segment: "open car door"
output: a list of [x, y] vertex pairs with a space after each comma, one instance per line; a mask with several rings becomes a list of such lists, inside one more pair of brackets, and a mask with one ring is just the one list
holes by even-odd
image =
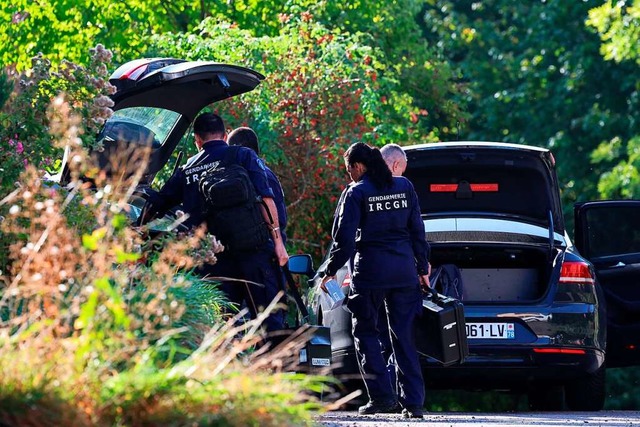
[[[140, 184], [150, 184], [156, 173], [164, 167], [178, 144], [199, 112], [207, 105], [251, 91], [265, 78], [262, 74], [247, 68], [228, 64], [200, 61], [189, 61], [171, 58], [146, 58], [128, 62], [117, 69], [110, 77], [109, 81], [117, 90], [111, 97], [114, 102], [113, 113], [97, 137], [99, 149], [94, 152], [101, 170], [122, 174], [125, 167], [128, 174], [139, 168], [134, 155], [138, 147], [151, 147], [150, 157]], [[126, 152], [132, 158], [127, 165], [112, 165], [111, 160], [115, 154]], [[65, 182], [65, 167], [63, 167], [61, 182]]]
[[607, 315], [607, 337], [606, 362], [608, 367], [640, 365], [640, 201], [622, 200], [589, 202], [576, 204], [574, 208], [575, 220], [575, 236], [576, 246], [582, 255], [594, 265], [596, 275], [605, 298]]

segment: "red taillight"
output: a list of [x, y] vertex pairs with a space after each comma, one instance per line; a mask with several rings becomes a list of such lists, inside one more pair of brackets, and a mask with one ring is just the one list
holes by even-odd
[[[469, 185], [471, 192], [499, 192], [499, 185], [496, 183], [473, 183]], [[456, 192], [458, 189], [458, 184], [430, 184], [430, 192]]]
[[564, 283], [594, 284], [595, 281], [593, 277], [589, 268], [589, 265], [583, 262], [564, 262], [562, 265], [560, 277], [559, 282]]
[[545, 354], [579, 354], [583, 355], [586, 354], [586, 351], [582, 349], [557, 348], [556, 348], [533, 348], [534, 353]]
[[347, 272], [344, 278], [341, 286], [344, 287], [349, 287], [351, 283], [351, 278], [350, 273]]
[[129, 79], [132, 80], [136, 80], [140, 75], [146, 71], [148, 64], [144, 63], [132, 68], [125, 73], [120, 77], [120, 80], [125, 80]]

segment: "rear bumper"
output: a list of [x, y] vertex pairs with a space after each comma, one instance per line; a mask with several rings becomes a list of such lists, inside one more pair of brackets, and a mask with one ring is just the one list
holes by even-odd
[[535, 353], [532, 348], [520, 349], [489, 349], [483, 348], [481, 353], [471, 350], [469, 357], [463, 364], [446, 367], [442, 367], [432, 359], [425, 358], [421, 360], [425, 373], [425, 381], [430, 387], [439, 388], [502, 389], [525, 389], [533, 383], [542, 382], [549, 385], [565, 383], [592, 373], [604, 365], [605, 355], [601, 349], [583, 349], [585, 354], [541, 353]]
[[[471, 348], [469, 356], [463, 364], [444, 367], [434, 360], [426, 357], [421, 357], [426, 386], [430, 388], [455, 389], [495, 389], [526, 390], [531, 384], [542, 382], [549, 385], [562, 384], [594, 372], [604, 364], [605, 355], [602, 350], [593, 348], [583, 349], [585, 354], [535, 353], [531, 347], [513, 349], [495, 348]], [[359, 375], [355, 349], [334, 351], [332, 365], [336, 376], [340, 379], [348, 379]]]

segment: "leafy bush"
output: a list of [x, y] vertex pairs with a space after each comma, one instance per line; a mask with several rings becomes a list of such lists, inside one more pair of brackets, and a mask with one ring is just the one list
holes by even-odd
[[114, 89], [106, 80], [112, 54], [100, 45], [91, 50], [91, 66], [86, 68], [64, 60], [57, 69], [53, 69], [50, 61], [41, 54], [32, 59], [32, 68], [18, 77], [15, 73], [4, 74], [11, 77], [11, 86], [13, 91], [0, 114], [0, 166], [0, 195], [5, 195], [14, 189], [18, 177], [28, 164], [32, 164], [42, 172], [55, 172], [59, 169], [64, 147], [56, 143], [59, 136], [49, 125], [50, 118], [56, 115], [55, 107], [49, 109], [52, 100], [63, 91], [72, 111], [82, 118], [84, 132], [77, 135], [87, 147], [95, 144], [95, 135], [111, 112], [112, 101], [107, 97]]
[[[143, 256], [147, 232], [130, 227], [128, 197], [140, 178], [143, 168], [130, 178], [109, 179], [94, 168], [78, 137], [79, 117], [73, 115], [69, 105], [58, 98], [48, 126], [70, 143], [71, 192], [46, 183], [32, 164], [20, 178], [21, 186], [4, 199], [0, 205], [9, 209], [0, 225], [2, 233], [21, 237], [9, 246], [9, 264], [0, 277], [0, 425], [72, 425], [76, 426], [145, 425], [298, 425], [310, 423], [310, 410], [320, 408], [310, 393], [322, 386], [324, 379], [295, 373], [297, 350], [303, 341], [289, 340], [265, 356], [264, 351], [252, 351], [261, 340], [259, 325], [262, 319], [236, 326], [233, 318], [225, 324], [220, 312], [225, 303], [215, 283], [206, 282], [190, 273], [204, 258], [213, 263], [222, 246], [201, 229], [190, 235], [164, 238], [151, 256]], [[96, 188], [84, 184], [80, 176], [91, 176]], [[68, 217], [77, 218], [77, 207], [85, 221], [71, 222]], [[123, 153], [123, 159], [112, 159], [116, 163], [134, 155]]]
[[[35, 166], [38, 175], [52, 174], [60, 169], [65, 147], [79, 143], [90, 148], [95, 142], [95, 135], [111, 112], [110, 108], [113, 104], [107, 95], [113, 91], [113, 87], [106, 81], [112, 53], [99, 45], [90, 51], [92, 64], [87, 68], [65, 61], [56, 69], [51, 66], [51, 62], [40, 54], [32, 60], [33, 68], [19, 76], [10, 70], [5, 70], [6, 84], [4, 91], [0, 88], [0, 93], [9, 92], [7, 101], [0, 112], [0, 195], [0, 200], [20, 186], [19, 178], [29, 164]], [[64, 135], [65, 129], [59, 129], [50, 121], [57, 120], [59, 106], [62, 101], [52, 105], [52, 100], [63, 92], [67, 101], [65, 107], [79, 117], [74, 136]], [[0, 271], [6, 263], [7, 245], [17, 237], [0, 232]], [[81, 210], [70, 210], [70, 217], [79, 214]], [[0, 205], [0, 215], [6, 215], [6, 210]], [[84, 219], [76, 218], [79, 222]]]
[[329, 240], [328, 232], [336, 202], [342, 188], [348, 181], [341, 156], [345, 149], [354, 142], [363, 141], [378, 145], [401, 140], [417, 139], [425, 135], [416, 120], [400, 124], [396, 117], [419, 116], [423, 112], [412, 105], [412, 99], [398, 92], [399, 82], [378, 58], [382, 55], [380, 51], [369, 46], [370, 36], [362, 33], [351, 34], [332, 31], [315, 22], [311, 13], [281, 15], [282, 27], [280, 35], [273, 37], [255, 37], [248, 31], [209, 19], [205, 20], [191, 33], [162, 35], [155, 38], [150, 56], [163, 56], [216, 61], [248, 66], [266, 75], [265, 81], [253, 92], [216, 104], [212, 108], [222, 115], [229, 127], [249, 126], [256, 130], [264, 157], [281, 180], [285, 191], [290, 219], [287, 233], [295, 250], [319, 254]]

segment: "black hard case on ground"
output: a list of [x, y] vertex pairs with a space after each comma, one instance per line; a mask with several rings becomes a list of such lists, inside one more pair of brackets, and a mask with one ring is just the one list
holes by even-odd
[[289, 294], [295, 301], [297, 307], [302, 318], [301, 323], [290, 329], [292, 333], [300, 334], [305, 337], [306, 345], [300, 350], [299, 357], [299, 364], [301, 367], [314, 368], [325, 368], [331, 366], [332, 356], [330, 328], [322, 325], [310, 325], [308, 310], [303, 301], [292, 275], [287, 266], [284, 266], [283, 271], [285, 277], [287, 290]]
[[444, 366], [463, 363], [468, 356], [468, 350], [463, 303], [458, 300], [434, 292], [425, 296], [422, 305], [422, 313], [417, 317], [415, 334], [417, 350], [420, 354], [431, 357], [439, 362]]

